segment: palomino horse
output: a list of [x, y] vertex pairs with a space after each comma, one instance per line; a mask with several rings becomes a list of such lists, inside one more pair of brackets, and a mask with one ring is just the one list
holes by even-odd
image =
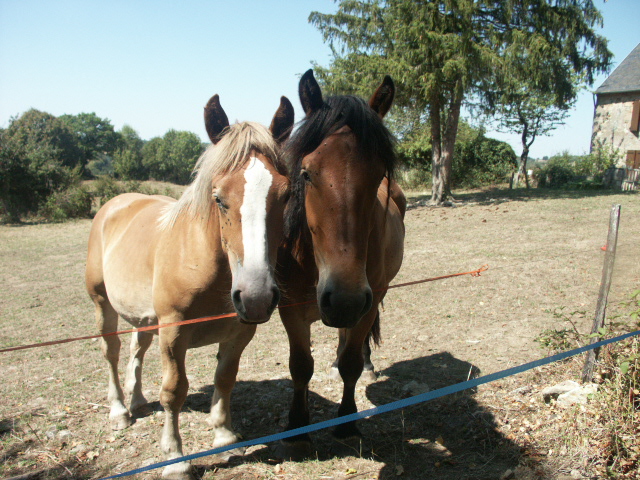
[[[95, 217], [90, 234], [86, 272], [87, 289], [95, 304], [97, 327], [102, 334], [116, 331], [119, 316], [135, 327], [170, 323], [228, 312], [233, 304], [237, 316], [201, 323], [162, 328], [158, 330], [163, 374], [160, 401], [166, 412], [160, 445], [168, 460], [183, 456], [177, 417], [189, 391], [184, 359], [187, 349], [219, 342], [218, 363], [215, 374], [215, 387], [209, 420], [214, 430], [214, 448], [235, 443], [238, 438], [232, 430], [229, 404], [231, 391], [235, 383], [241, 354], [253, 336], [257, 325], [268, 320], [281, 297], [273, 275], [278, 246], [282, 239], [284, 210], [289, 188], [284, 166], [279, 159], [279, 143], [287, 139], [293, 124], [293, 107], [284, 96], [269, 130], [259, 124], [246, 122], [230, 126], [216, 94], [205, 107], [205, 125], [212, 144], [198, 160], [195, 178], [178, 201], [167, 197], [125, 193], [107, 202]], [[125, 389], [131, 397], [129, 410], [125, 406], [117, 368], [121, 340], [116, 336], [101, 337], [101, 348], [110, 366], [108, 395], [112, 428], [118, 430], [131, 425], [130, 413], [146, 403], [141, 386], [141, 369], [144, 355], [152, 340], [152, 333], [135, 332], [131, 344], [131, 359], [126, 370]], [[191, 478], [190, 463], [182, 462], [165, 467], [163, 477]]]
[[[338, 417], [356, 412], [355, 387], [363, 369], [368, 334], [377, 330], [379, 319], [378, 306], [385, 296], [386, 289], [400, 268], [403, 256], [405, 197], [393, 178], [396, 159], [393, 137], [382, 123], [382, 118], [390, 109], [395, 91], [391, 78], [387, 76], [368, 102], [354, 96], [337, 96], [324, 99], [311, 69], [302, 76], [299, 86], [300, 98], [306, 117], [287, 143], [284, 154], [289, 166], [292, 195], [285, 214], [285, 246], [279, 250], [278, 271], [284, 299], [281, 303], [280, 314], [289, 338], [290, 348], [290, 372], [295, 386], [287, 430], [309, 424], [308, 385], [313, 373], [310, 339], [310, 324], [320, 318], [325, 325], [339, 329], [341, 338], [338, 350], [337, 366], [344, 385]], [[297, 457], [309, 453], [310, 440], [303, 434], [283, 444], [283, 456]], [[361, 437], [354, 421], [337, 427], [333, 434], [341, 441]]]

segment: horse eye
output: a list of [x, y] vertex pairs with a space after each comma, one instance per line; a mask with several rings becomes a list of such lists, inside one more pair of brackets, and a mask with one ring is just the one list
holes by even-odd
[[304, 181], [306, 182], [310, 182], [311, 180], [311, 178], [309, 174], [306, 170], [302, 170], [301, 173], [301, 175]]
[[221, 199], [221, 198], [216, 195], [214, 197], [216, 203], [220, 209], [225, 210], [228, 208], [225, 204]]

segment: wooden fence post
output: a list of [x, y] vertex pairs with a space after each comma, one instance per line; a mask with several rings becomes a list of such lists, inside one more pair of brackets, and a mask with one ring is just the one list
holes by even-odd
[[[591, 332], [593, 334], [597, 334], [604, 324], [608, 296], [610, 288], [613, 269], [614, 265], [620, 217], [620, 204], [614, 204], [611, 209], [605, 257], [599, 294], [594, 321]], [[582, 375], [582, 382], [585, 383], [592, 380], [594, 366], [598, 356], [599, 349], [595, 349], [588, 352], [585, 362]], [[594, 343], [600, 339], [594, 336], [590, 340], [590, 344]]]

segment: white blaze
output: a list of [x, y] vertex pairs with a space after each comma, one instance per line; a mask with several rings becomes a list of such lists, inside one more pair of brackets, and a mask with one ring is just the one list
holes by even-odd
[[268, 264], [266, 223], [267, 207], [267, 196], [272, 184], [273, 177], [261, 161], [253, 156], [244, 174], [246, 182], [244, 192], [243, 203], [240, 209], [244, 254], [243, 265], [245, 269], [266, 269]]

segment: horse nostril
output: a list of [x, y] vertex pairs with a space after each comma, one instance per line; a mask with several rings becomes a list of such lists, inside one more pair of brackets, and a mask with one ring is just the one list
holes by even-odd
[[273, 311], [277, 306], [280, 300], [280, 292], [278, 288], [274, 286], [272, 290], [272, 302], [270, 308], [270, 312], [274, 312]]
[[241, 294], [241, 290], [237, 289], [232, 292], [232, 300], [235, 307], [238, 308], [242, 305]]
[[373, 301], [371, 288], [367, 287], [365, 291], [365, 300], [364, 307], [361, 313], [361, 316], [363, 316], [371, 309]]
[[327, 312], [331, 310], [331, 297], [332, 295], [330, 291], [325, 290], [321, 295], [320, 300], [320, 307], [321, 311]]

